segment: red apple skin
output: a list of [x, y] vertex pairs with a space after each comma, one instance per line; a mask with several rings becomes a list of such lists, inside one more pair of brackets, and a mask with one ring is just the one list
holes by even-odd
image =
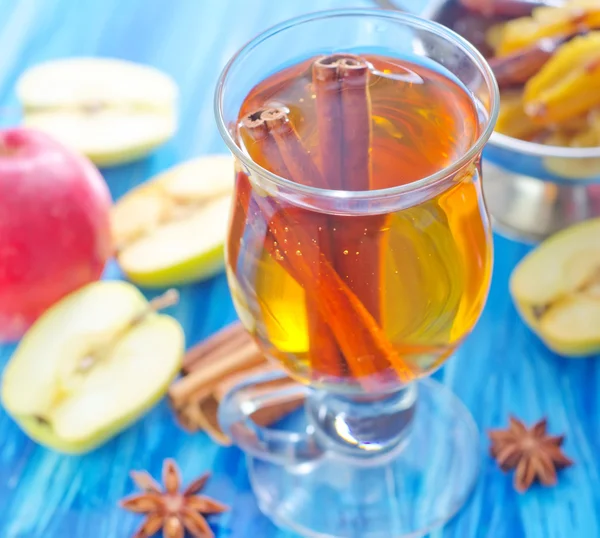
[[0, 341], [16, 341], [45, 310], [72, 291], [99, 278], [108, 259], [112, 254], [109, 214], [111, 198], [107, 185], [98, 171], [86, 158], [75, 153], [44, 133], [29, 129], [15, 128], [0, 131]]

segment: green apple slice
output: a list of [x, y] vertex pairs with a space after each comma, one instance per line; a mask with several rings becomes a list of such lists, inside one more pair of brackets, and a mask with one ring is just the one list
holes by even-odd
[[32, 438], [53, 449], [68, 453], [82, 453], [93, 449], [135, 421], [163, 396], [180, 369], [184, 348], [184, 336], [179, 323], [171, 317], [156, 313], [138, 290], [130, 284], [116, 280], [90, 284], [71, 294], [48, 310], [27, 332], [8, 364], [2, 381], [2, 402], [7, 411]]
[[514, 270], [510, 282], [510, 291], [519, 312], [525, 321], [551, 349], [562, 355], [574, 357], [588, 356], [600, 352], [600, 219], [592, 219], [564, 230], [548, 239], [527, 255]]
[[125, 195], [112, 210], [112, 222], [113, 234], [118, 251], [118, 261], [123, 271], [132, 282], [145, 287], [162, 287], [183, 284], [208, 278], [222, 271], [224, 264], [224, 245], [228, 228], [234, 175], [234, 162], [231, 156], [213, 155], [198, 158], [179, 165], [159, 175]]
[[550, 347], [563, 353], [575, 356], [592, 354], [600, 350], [600, 299], [582, 294], [567, 298], [558, 303], [540, 318], [540, 332], [548, 343]]
[[134, 160], [147, 154], [173, 136], [177, 126], [177, 106], [178, 92], [176, 84], [169, 76], [154, 68], [122, 60], [103, 58], [72, 58], [47, 62], [33, 67], [24, 73], [17, 82], [17, 95], [23, 106], [25, 125], [45, 131], [72, 148], [86, 155], [98, 166], [111, 166]]

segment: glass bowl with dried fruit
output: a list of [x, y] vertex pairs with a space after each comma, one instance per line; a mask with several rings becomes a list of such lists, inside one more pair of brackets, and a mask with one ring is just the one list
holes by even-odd
[[[519, 239], [538, 241], [571, 224], [600, 215], [600, 2], [596, 0], [432, 0], [423, 15], [452, 29], [476, 46], [489, 62], [499, 83], [501, 94], [500, 112], [495, 131], [484, 151], [484, 189], [489, 211], [498, 230]], [[408, 8], [408, 2], [400, 0], [378, 0], [382, 7]]]
[[496, 129], [484, 152], [484, 189], [489, 210], [497, 229], [519, 239], [538, 241], [571, 224], [600, 215], [600, 2], [594, 0], [449, 0], [434, 2], [429, 6], [427, 16], [451, 28], [476, 45], [492, 66], [501, 90], [500, 112]]

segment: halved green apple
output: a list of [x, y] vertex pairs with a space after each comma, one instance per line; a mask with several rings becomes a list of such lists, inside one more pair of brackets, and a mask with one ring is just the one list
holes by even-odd
[[91, 450], [128, 426], [154, 405], [165, 393], [180, 369], [184, 348], [183, 332], [178, 322], [171, 317], [157, 313], [154, 308], [132, 284], [116, 281], [104, 281], [90, 284], [69, 295], [49, 309], [28, 331], [12, 356], [4, 373], [1, 396], [4, 407], [26, 433], [45, 446], [67, 453], [81, 453]]
[[234, 180], [234, 162], [232, 156], [212, 155], [197, 158], [177, 166], [159, 175], [125, 195], [114, 207], [112, 213], [113, 236], [117, 246], [119, 263], [123, 271], [132, 282], [145, 287], [162, 287], [188, 283], [211, 277], [221, 271], [224, 265], [224, 247], [229, 219]]
[[154, 68], [122, 60], [107, 58], [70, 58], [47, 62], [30, 68], [18, 80], [16, 90], [24, 111], [24, 125], [44, 131], [76, 150], [86, 155], [98, 166], [110, 166], [124, 163], [142, 157], [172, 137], [176, 129], [178, 89], [171, 77]]
[[549, 348], [562, 355], [572, 357], [590, 356], [600, 352], [600, 217], [570, 227], [549, 238], [524, 258], [514, 270], [510, 282], [510, 291], [519, 312], [527, 324], [536, 332]]

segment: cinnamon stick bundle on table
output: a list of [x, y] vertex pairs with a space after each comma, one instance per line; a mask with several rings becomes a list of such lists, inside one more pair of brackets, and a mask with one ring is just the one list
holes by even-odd
[[[184, 358], [182, 370], [183, 376], [172, 384], [168, 393], [170, 403], [181, 426], [189, 432], [204, 431], [217, 443], [226, 446], [231, 445], [231, 440], [220, 428], [217, 417], [219, 404], [225, 395], [235, 386], [254, 376], [277, 370], [276, 366], [268, 362], [252, 338], [245, 330], [240, 323], [236, 321], [190, 349]], [[303, 397], [297, 397], [260, 410], [253, 414], [252, 419], [261, 426], [270, 426], [302, 405]], [[267, 391], [279, 389], [283, 386], [298, 384], [290, 378], [256, 387], [257, 391]]]

